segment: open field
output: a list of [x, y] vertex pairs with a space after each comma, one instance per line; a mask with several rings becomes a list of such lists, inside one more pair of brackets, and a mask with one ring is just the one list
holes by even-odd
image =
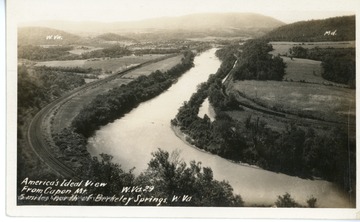
[[338, 42], [270, 42], [270, 44], [272, 44], [274, 50], [270, 54], [276, 55], [281, 54], [279, 55], [284, 55], [289, 52], [287, 51], [291, 48], [295, 46], [300, 46], [304, 48], [313, 48], [317, 47], [322, 48], [326, 48], [330, 47], [337, 48], [355, 48], [356, 44], [355, 41], [340, 41]]
[[295, 58], [291, 59], [287, 57], [282, 56], [283, 61], [285, 62], [287, 66], [285, 70], [286, 74], [283, 79], [286, 81], [291, 81], [298, 82], [303, 81], [309, 83], [315, 83], [319, 84], [339, 86], [348, 88], [348, 85], [332, 82], [324, 79], [321, 75], [323, 71], [321, 65], [321, 61], [306, 59]]
[[295, 82], [303, 81], [315, 83], [323, 83], [325, 80], [321, 76], [322, 69], [320, 61], [311, 60], [307, 59], [303, 59], [295, 58], [291, 59], [287, 57], [282, 57], [283, 61], [285, 62], [287, 66], [285, 70], [286, 74], [283, 79], [289, 81], [297, 81]]
[[355, 90], [330, 86], [292, 82], [262, 81], [236, 81], [233, 86], [235, 90], [243, 94], [247, 98], [262, 106], [276, 111], [289, 113], [301, 116], [312, 117], [322, 120], [338, 122], [347, 122], [348, 118], [350, 118], [351, 123], [355, 123]]
[[125, 74], [123, 78], [132, 78], [132, 79], [136, 78], [141, 75], [147, 75], [154, 71], [158, 70], [161, 71], [165, 71], [171, 68], [180, 63], [182, 58], [183, 58], [183, 55], [177, 55], [179, 56], [172, 57], [165, 60], [147, 65], [135, 70], [132, 72]]
[[86, 68], [101, 69], [105, 72], [115, 72], [120, 71], [131, 65], [134, 65], [146, 62], [155, 59], [163, 57], [165, 55], [149, 55], [137, 56], [126, 56], [119, 58], [101, 58], [84, 60], [54, 61], [39, 62], [35, 65], [38, 66], [61, 67], [77, 67]]

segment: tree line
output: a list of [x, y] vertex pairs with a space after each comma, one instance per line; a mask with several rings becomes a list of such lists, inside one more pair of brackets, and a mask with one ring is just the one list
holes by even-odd
[[65, 72], [69, 73], [92, 74], [99, 74], [101, 73], [101, 69], [89, 68], [83, 68], [78, 66], [74, 67], [63, 67], [41, 66], [37, 66], [33, 68], [39, 70], [57, 71]]

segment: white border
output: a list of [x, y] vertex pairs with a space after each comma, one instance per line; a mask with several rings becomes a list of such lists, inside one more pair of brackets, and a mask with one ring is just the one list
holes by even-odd
[[[16, 206], [16, 126], [17, 82], [16, 78], [17, 74], [17, 40], [16, 30], [17, 24], [16, 19], [16, 0], [10, 0], [6, 2], [6, 15], [7, 19], [6, 24], [7, 32], [6, 71], [7, 77], [6, 81], [7, 87], [6, 96], [7, 114], [6, 119], [7, 123], [6, 134], [6, 168], [6, 212], [8, 216], [53, 217], [96, 217], [151, 218], [259, 218], [264, 219], [268, 218], [297, 219], [360, 219], [359, 212], [359, 193], [357, 193], [357, 209], [286, 209], [264, 208], [232, 208], [210, 207], [123, 207], [69, 206], [65, 207], [55, 206]], [[360, 8], [360, 1], [352, 0], [338, 0], [339, 4], [349, 3], [353, 4], [357, 15]], [[357, 28], [357, 37], [359, 32], [358, 27], [360, 21], [358, 16], [356, 16]], [[357, 61], [359, 61], [358, 50], [360, 46], [357, 41]], [[357, 153], [357, 168], [359, 165], [359, 156]], [[357, 78], [357, 85], [360, 86], [359, 81]], [[357, 126], [359, 126], [359, 121], [357, 118]], [[357, 65], [357, 73], [360, 69]], [[359, 140], [356, 144], [359, 145]]]

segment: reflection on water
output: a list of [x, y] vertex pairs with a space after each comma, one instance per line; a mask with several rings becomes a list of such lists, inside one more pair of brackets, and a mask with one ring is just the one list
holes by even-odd
[[346, 196], [335, 188], [333, 184], [322, 180], [311, 181], [272, 172], [247, 166], [243, 166], [194, 148], [185, 143], [175, 135], [170, 126], [170, 120], [174, 118], [183, 102], [189, 99], [199, 83], [205, 82], [210, 74], [215, 73], [220, 65], [220, 61], [214, 56], [215, 49], [212, 49], [194, 58], [195, 67], [186, 73], [167, 91], [155, 98], [140, 105], [122, 118], [115, 121], [103, 127], [96, 132], [95, 136], [89, 139], [88, 151], [93, 155], [104, 153], [114, 155], [114, 161], [122, 165], [123, 169], [130, 169], [134, 167], [136, 175], [147, 168], [147, 164], [151, 158], [151, 153], [160, 148], [169, 152], [179, 151], [181, 159], [187, 162], [194, 160], [202, 162], [203, 166], [211, 167], [214, 173], [214, 178], [218, 180], [226, 180], [233, 186], [234, 192], [241, 195], [246, 204], [273, 204], [276, 200], [278, 195], [282, 195], [286, 192], [290, 193], [292, 197], [300, 203], [306, 206], [306, 200], [312, 195], [317, 198], [319, 207], [348, 207], [348, 202]]

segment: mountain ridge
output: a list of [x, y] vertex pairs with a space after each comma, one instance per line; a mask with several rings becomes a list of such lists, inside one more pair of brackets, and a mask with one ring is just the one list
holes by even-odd
[[147, 19], [135, 21], [101, 22], [93, 22], [89, 21], [81, 22], [57, 21], [43, 21], [30, 23], [21, 25], [22, 27], [27, 26], [38, 26], [58, 29], [77, 34], [86, 33], [104, 33], [111, 32], [115, 33], [128, 32], [167, 31], [176, 31], [180, 30], [189, 31], [201, 31], [221, 29], [229, 29], [249, 31], [257, 31], [255, 30], [267, 31], [285, 24], [285, 23], [271, 17], [253, 13], [199, 13], [197, 14], [192, 14], [174, 17], [164, 17]]
[[318, 41], [350, 41], [355, 40], [355, 34], [356, 36], [355, 27], [355, 15], [350, 16], [341, 16], [322, 19], [303, 21], [293, 23], [278, 27], [263, 36], [266, 39], [272, 41], [292, 41], [296, 42], [301, 41], [307, 42]]

